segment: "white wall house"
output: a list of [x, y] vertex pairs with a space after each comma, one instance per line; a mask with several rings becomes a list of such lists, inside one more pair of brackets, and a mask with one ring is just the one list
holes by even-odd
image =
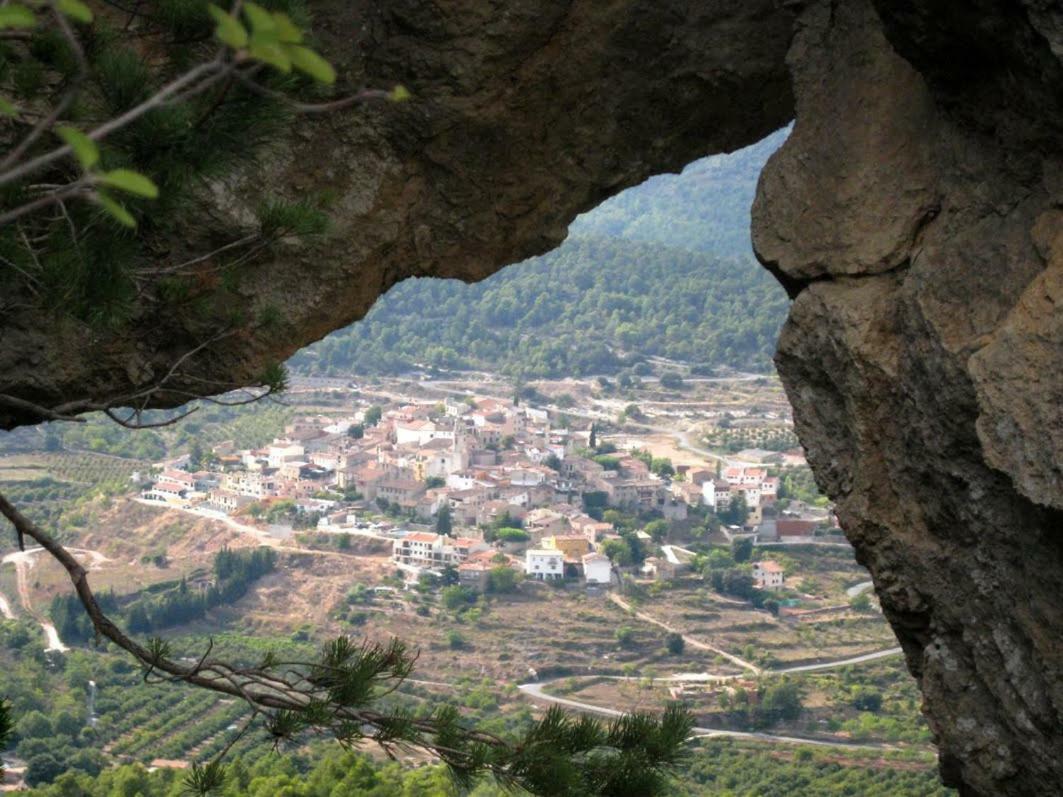
[[703, 504], [714, 509], [716, 508], [716, 487], [715, 483], [711, 478], [702, 483], [702, 500]]
[[783, 568], [779, 563], [772, 560], [764, 560], [752, 562], [752, 573], [756, 586], [766, 589], [770, 589], [781, 588], [784, 584], [784, 573]]
[[305, 450], [303, 446], [298, 444], [285, 442], [276, 442], [267, 448], [267, 458], [269, 467], [274, 468], [279, 468], [288, 463], [303, 460], [305, 455]]
[[594, 552], [583, 555], [582, 559], [584, 570], [584, 578], [588, 584], [608, 584], [611, 582], [612, 570], [612, 564], [610, 559], [603, 554]]
[[479, 540], [460, 538], [455, 539], [447, 536], [420, 532], [411, 532], [393, 542], [393, 559], [396, 563], [425, 568], [441, 568], [447, 565], [457, 565], [464, 561], [472, 553], [490, 549], [489, 545]]
[[525, 572], [528, 578], [539, 580], [559, 580], [563, 578], [564, 572], [564, 553], [558, 550], [536, 549], [528, 549], [525, 555]]
[[454, 436], [453, 430], [443, 428], [431, 421], [423, 420], [415, 420], [413, 421], [395, 421], [394, 428], [396, 444], [401, 445], [412, 444], [423, 445], [434, 439], [442, 439], [453, 440]]
[[221, 485], [222, 490], [227, 490], [239, 495], [259, 499], [273, 495], [276, 488], [274, 479], [259, 472], [237, 472], [223, 474]]
[[163, 501], [173, 503], [179, 503], [186, 496], [188, 489], [186, 486], [177, 482], [163, 479], [141, 492], [141, 497], [146, 500]]

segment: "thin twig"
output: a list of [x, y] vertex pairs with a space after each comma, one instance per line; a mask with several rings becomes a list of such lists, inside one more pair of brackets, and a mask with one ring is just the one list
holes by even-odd
[[68, 185], [66, 189], [49, 193], [0, 215], [0, 227], [5, 226], [25, 215], [73, 197], [87, 194], [89, 190], [88, 184], [81, 179]]
[[22, 156], [43, 133], [50, 129], [74, 101], [88, 72], [88, 62], [78, 39], [65, 16], [53, 2], [49, 7], [63, 36], [70, 47], [78, 64], [78, 72], [71, 84], [58, 103], [47, 116], [42, 117], [26, 136], [0, 163], [0, 171], [8, 168], [19, 160]]
[[[186, 89], [202, 77], [218, 71], [233, 68], [226, 65], [223, 59], [220, 55], [212, 60], [196, 66], [158, 91], [150, 97], [122, 114], [102, 124], [87, 134], [90, 139], [99, 142], [112, 133], [123, 128]], [[35, 172], [71, 154], [74, 150], [68, 144], [15, 166], [4, 173], [0, 173], [0, 186], [5, 185]]]
[[236, 71], [233, 76], [251, 91], [262, 96], [278, 100], [295, 110], [302, 113], [326, 113], [344, 109], [359, 103], [374, 99], [386, 99], [389, 95], [388, 91], [369, 89], [364, 89], [353, 95], [324, 103], [305, 103], [294, 100], [286, 94], [268, 88], [257, 83], [248, 76]]

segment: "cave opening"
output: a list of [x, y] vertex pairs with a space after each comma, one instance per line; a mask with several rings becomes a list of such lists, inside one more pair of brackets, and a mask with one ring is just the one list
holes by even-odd
[[[290, 390], [284, 400], [235, 408], [208, 406], [173, 427], [130, 434], [93, 415], [85, 425], [45, 424], [4, 435], [0, 455], [115, 458], [147, 464], [127, 474], [142, 506], [227, 523], [234, 541], [249, 533], [274, 545], [373, 561], [341, 572], [309, 568], [297, 575], [343, 596], [317, 605], [297, 594], [309, 585], [291, 577], [286, 592], [301, 623], [292, 635], [305, 642], [308, 625], [356, 634], [406, 634], [425, 651], [419, 673], [440, 684], [478, 670], [488, 681], [518, 683], [523, 694], [544, 705], [561, 694], [588, 710], [623, 710], [680, 699], [693, 708], [700, 728], [738, 735], [756, 731], [771, 748], [815, 743], [831, 751], [909, 744], [909, 758], [888, 775], [934, 790], [932, 753], [916, 690], [868, 581], [811, 474], [793, 430], [791, 410], [771, 361], [789, 302], [785, 290], [753, 258], [749, 214], [760, 170], [790, 132], [786, 127], [748, 148], [695, 161], [680, 174], [655, 176], [576, 219], [564, 244], [547, 255], [513, 265], [476, 284], [428, 278], [407, 279], [379, 298], [367, 317], [301, 350], [289, 360]], [[457, 531], [490, 544], [525, 580], [446, 615], [431, 591], [447, 569], [399, 550], [402, 539]], [[729, 752], [723, 765], [705, 742], [683, 776], [698, 785], [714, 781], [720, 766], [748, 770], [780, 765], [766, 751]], [[543, 593], [532, 561], [583, 536], [589, 553], [563, 557], [560, 593]], [[81, 644], [80, 627], [61, 601], [39, 620], [53, 652]], [[372, 595], [404, 590], [419, 596], [408, 620], [384, 620]], [[181, 567], [179, 556], [156, 549], [137, 553], [160, 572]], [[56, 521], [79, 527], [117, 514], [91, 505], [84, 518], [59, 511]], [[351, 441], [341, 453], [317, 446], [318, 435]], [[268, 594], [243, 599], [256, 612], [272, 606]], [[358, 447], [385, 423], [389, 429], [373, 449]], [[594, 556], [606, 557], [606, 576], [593, 579]], [[250, 483], [252, 464], [275, 481]], [[103, 574], [110, 553], [90, 547]], [[459, 451], [458, 435], [477, 440], [473, 450]], [[543, 417], [545, 434], [521, 439]], [[515, 406], [529, 413], [517, 426], [509, 410]], [[153, 622], [138, 612], [125, 619], [138, 625]], [[583, 651], [569, 661], [577, 634]]]

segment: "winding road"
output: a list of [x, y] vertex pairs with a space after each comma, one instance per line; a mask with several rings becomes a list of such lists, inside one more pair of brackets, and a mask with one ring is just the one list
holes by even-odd
[[869, 590], [873, 587], [873, 581], [865, 581], [852, 586], [845, 590], [847, 596], [851, 598], [855, 597]]
[[[827, 747], [842, 747], [848, 749], [883, 750], [896, 749], [893, 745], [882, 743], [858, 743], [841, 740], [829, 740], [795, 736], [742, 731], [697, 726], [692, 729], [693, 735], [708, 738], [725, 737], [749, 739], [779, 744], [808, 745]], [[549, 681], [542, 683], [528, 683], [517, 686], [522, 693], [532, 698], [559, 705], [582, 712], [615, 718], [624, 716], [627, 712], [611, 708], [551, 695], [544, 691], [544, 687], [556, 681]]]
[[[137, 497], [132, 500], [143, 505], [163, 510], [176, 511], [219, 522], [240, 533], [249, 535], [262, 544], [281, 550], [313, 555], [335, 557], [345, 557], [349, 555], [340, 552], [301, 547], [297, 545], [285, 544], [283, 540], [255, 526], [239, 522], [224, 512], [200, 506], [194, 507], [176, 505]], [[335, 534], [344, 533], [354, 537], [361, 537], [391, 543], [395, 538], [361, 529], [339, 532], [325, 529], [321, 532]]]
[[[707, 738], [720, 737], [742, 738], [781, 744], [811, 745], [852, 749], [883, 750], [898, 749], [893, 745], [882, 743], [858, 743], [841, 740], [832, 740], [704, 727], [694, 727], [693, 735]], [[550, 684], [575, 678], [602, 678], [612, 680], [635, 681], [644, 680], [637, 677], [587, 674], [518, 685], [518, 689], [528, 697], [579, 711], [615, 718], [628, 713], [618, 709], [552, 695], [545, 691]], [[901, 647], [896, 647], [847, 658], [814, 664], [778, 669], [755, 668], [756, 674], [771, 675], [785, 675], [833, 669], [865, 663], [901, 654]], [[651, 678], [655, 682], [722, 682], [742, 677], [738, 675], [714, 675], [707, 673], [687, 673], [670, 676]], [[737, 663], [743, 660], [723, 654]], [[749, 662], [745, 662], [746, 668], [754, 668]], [[655, 620], [649, 620], [658, 625], [663, 625]], [[693, 647], [692, 641], [685, 637]]]
[[[18, 590], [20, 603], [27, 614], [34, 618], [43, 630], [47, 641], [46, 651], [68, 652], [69, 648], [63, 643], [54, 625], [33, 609], [28, 581], [28, 571], [36, 565], [36, 556], [45, 550], [40, 547], [35, 547], [5, 555], [0, 564], [15, 564]], [[78, 548], [68, 548], [72, 552], [86, 556], [91, 560], [89, 568], [111, 560], [104, 555], [96, 551]], [[5, 597], [0, 596], [0, 611], [7, 619], [14, 619], [14, 615]]]
[[[896, 647], [830, 661], [773, 669], [765, 669], [737, 656], [677, 630], [663, 621], [644, 612], [635, 610], [630, 603], [614, 593], [608, 596], [611, 601], [640, 620], [682, 635], [685, 643], [695, 649], [706, 650], [721, 656], [754, 675], [784, 675], [823, 671], [861, 664], [899, 655], [903, 649]], [[619, 709], [552, 695], [544, 690], [551, 684], [572, 678], [640, 681], [644, 678], [589, 673], [541, 682], [527, 683], [517, 686], [521, 692], [531, 698], [584, 712], [618, 718], [628, 712]], [[887, 743], [860, 744], [841, 740], [831, 740], [703, 727], [694, 727], [694, 735], [704, 737], [730, 737], [751, 739], [775, 743], [876, 750], [896, 749]], [[744, 674], [716, 674], [704, 673], [681, 673], [670, 676], [650, 678], [652, 682], [669, 683], [692, 682], [713, 682], [720, 683], [745, 677]], [[862, 583], [850, 588], [859, 592], [868, 588], [868, 583]]]

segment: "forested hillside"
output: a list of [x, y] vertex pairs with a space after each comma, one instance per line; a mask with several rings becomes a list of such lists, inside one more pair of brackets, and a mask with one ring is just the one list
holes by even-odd
[[671, 248], [694, 250], [725, 256], [752, 258], [750, 238], [750, 209], [754, 196], [758, 177], [768, 158], [785, 140], [789, 132], [787, 128], [776, 132], [754, 145], [729, 154], [709, 157], [692, 163], [679, 175], [658, 175], [608, 200], [594, 210], [579, 217], [570, 227], [570, 235], [607, 237], [663, 244]]
[[573, 223], [570, 238], [553, 253], [512, 266], [477, 285], [433, 279], [408, 280], [392, 289], [363, 320], [299, 353], [291, 362], [295, 370], [318, 374], [396, 373], [418, 367], [475, 368], [528, 376], [559, 376], [610, 373], [650, 356], [661, 356], [708, 368], [723, 366], [767, 370], [786, 307], [786, 296], [774, 280], [754, 262], [749, 242], [749, 213], [758, 174], [767, 158], [786, 138], [783, 130], [750, 148], [696, 162], [678, 176], [659, 176], [612, 199]]

